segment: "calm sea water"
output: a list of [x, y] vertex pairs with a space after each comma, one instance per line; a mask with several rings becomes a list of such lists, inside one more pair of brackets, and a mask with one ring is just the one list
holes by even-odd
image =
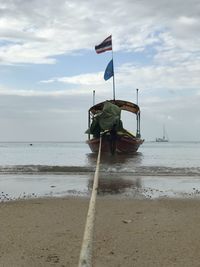
[[[3, 200], [12, 198], [31, 196], [57, 196], [72, 194], [89, 194], [91, 188], [93, 176], [96, 164], [96, 155], [91, 153], [86, 143], [31, 143], [0, 143], [0, 198]], [[114, 194], [118, 193], [135, 194], [152, 197], [179, 194], [197, 194], [200, 190], [200, 142], [171, 142], [167, 143], [145, 142], [134, 155], [117, 155], [113, 156], [107, 155], [102, 155], [100, 168], [101, 174], [100, 188], [99, 190], [102, 194], [107, 193]]]
[[[2, 166], [14, 165], [36, 165], [59, 166], [95, 166], [96, 155], [91, 154], [89, 147], [83, 142], [81, 143], [32, 143], [32, 147], [29, 143], [0, 143], [0, 170]], [[145, 142], [139, 149], [136, 154], [127, 156], [123, 155], [118, 155], [111, 157], [102, 158], [102, 164], [108, 168], [113, 166], [131, 170], [139, 166], [158, 166], [175, 168], [176, 167], [184, 168], [199, 167], [200, 165], [200, 142], [171, 142], [167, 143]]]

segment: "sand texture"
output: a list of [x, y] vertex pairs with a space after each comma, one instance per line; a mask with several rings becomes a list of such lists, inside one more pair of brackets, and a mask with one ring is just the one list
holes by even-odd
[[[93, 266], [97, 267], [138, 266], [152, 267], [159, 266], [182, 266], [200, 266], [200, 258], [199, 254], [200, 248], [200, 201], [188, 199], [180, 200], [141, 200], [98, 197], [97, 204], [93, 258]], [[72, 267], [78, 265], [79, 257], [89, 200], [85, 198], [76, 197], [72, 198], [67, 198], [39, 199], [2, 203], [0, 203], [0, 266], [7, 267], [36, 267], [57, 266], [61, 267], [68, 266]]]

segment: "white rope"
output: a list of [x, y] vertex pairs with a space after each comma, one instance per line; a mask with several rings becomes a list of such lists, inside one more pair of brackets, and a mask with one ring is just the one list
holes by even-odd
[[79, 267], [91, 267], [92, 265], [92, 246], [94, 229], [95, 213], [96, 196], [97, 194], [99, 175], [99, 169], [101, 152], [102, 136], [100, 136], [100, 141], [96, 168], [94, 176], [93, 187], [91, 196], [89, 204], [88, 212], [86, 222], [84, 234], [82, 244], [79, 261]]

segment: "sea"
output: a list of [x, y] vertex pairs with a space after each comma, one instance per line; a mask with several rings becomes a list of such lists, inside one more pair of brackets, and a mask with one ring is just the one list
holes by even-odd
[[[85, 142], [35, 142], [31, 143], [27, 142], [2, 142], [0, 145], [0, 202], [24, 199], [43, 197], [59, 197], [72, 196], [89, 197], [91, 193], [94, 175], [97, 159], [97, 155], [92, 153]], [[101, 154], [98, 195], [110, 197], [124, 197], [140, 199], [175, 198], [199, 198], [200, 194], [200, 142], [170, 142], [166, 143], [144, 142], [143, 144], [135, 154], [125, 155], [113, 155]]]

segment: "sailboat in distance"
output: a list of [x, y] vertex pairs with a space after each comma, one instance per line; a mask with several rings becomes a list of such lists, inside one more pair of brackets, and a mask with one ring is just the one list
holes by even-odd
[[156, 142], [169, 142], [169, 140], [166, 133], [165, 126], [163, 126], [163, 137], [161, 138], [162, 137], [156, 138]]

